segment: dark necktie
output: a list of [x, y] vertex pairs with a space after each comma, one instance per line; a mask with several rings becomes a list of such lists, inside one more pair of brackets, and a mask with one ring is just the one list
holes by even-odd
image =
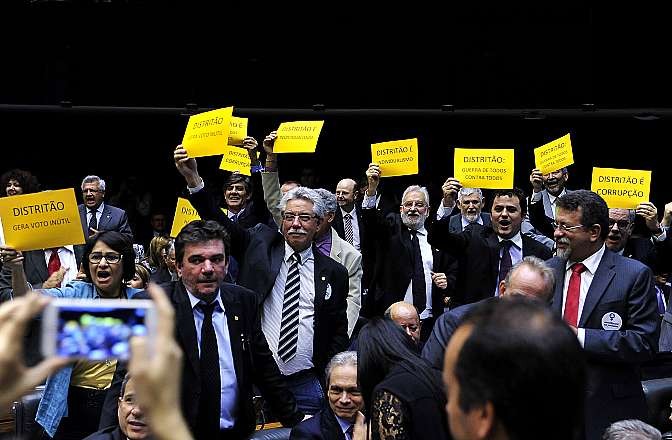
[[300, 253], [294, 253], [290, 258], [290, 263], [286, 280], [278, 347], [278, 356], [286, 363], [296, 356], [298, 341], [299, 312], [300, 292], [300, 274], [299, 269], [300, 257]]
[[426, 306], [426, 286], [425, 281], [424, 266], [418, 238], [416, 230], [411, 229], [410, 234], [412, 253], [413, 272], [412, 277], [412, 288], [413, 304], [417, 309], [419, 314], [425, 310]]
[[347, 440], [351, 440], [353, 438], [354, 430], [354, 424], [351, 424], [347, 430], [345, 431], [346, 437]]
[[499, 282], [505, 279], [510, 270], [512, 266], [512, 261], [510, 253], [510, 249], [513, 243], [509, 240], [504, 240], [499, 244], [502, 254], [500, 259], [499, 272]]
[[230, 218], [232, 222], [237, 223], [238, 219], [238, 214], [235, 214]]
[[217, 438], [219, 434], [219, 422], [221, 410], [221, 385], [219, 361], [218, 347], [212, 319], [213, 311], [217, 304], [216, 300], [211, 304], [199, 303], [197, 307], [204, 313], [201, 329], [200, 356], [201, 397], [199, 402], [198, 419], [197, 427], [200, 434], [197, 438]]
[[96, 210], [90, 210], [91, 217], [88, 226], [89, 230], [87, 232], [87, 236], [91, 236], [94, 232], [91, 230], [93, 229], [97, 230], [98, 228], [98, 224], [96, 216], [97, 213]]
[[585, 271], [586, 267], [581, 263], [575, 263], [571, 268], [572, 273], [570, 279], [567, 291], [563, 316], [563, 319], [571, 326], [577, 327], [578, 321], [578, 310], [580, 294], [581, 277], [581, 273]]
[[[58, 248], [53, 248], [49, 259], [48, 266], [48, 275], [50, 276], [61, 268], [61, 262], [58, 253]], [[58, 283], [56, 287], [60, 287], [62, 283]]]

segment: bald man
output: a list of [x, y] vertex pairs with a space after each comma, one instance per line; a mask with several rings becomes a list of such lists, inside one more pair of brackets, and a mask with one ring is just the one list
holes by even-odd
[[[552, 270], [540, 259], [529, 255], [512, 267], [506, 279], [501, 281], [499, 285], [499, 297], [504, 298], [508, 296], [521, 296], [537, 298], [547, 305], [552, 297], [554, 282], [554, 276]], [[445, 349], [456, 328], [460, 325], [463, 317], [476, 305], [486, 301], [497, 300], [497, 298], [488, 298], [477, 302], [464, 305], [451, 310], [441, 315], [436, 321], [432, 332], [424, 346], [421, 356], [428, 361], [434, 368], [441, 370], [443, 366], [444, 355]]]
[[420, 336], [422, 327], [420, 319], [416, 309], [412, 304], [402, 301], [394, 303], [385, 311], [384, 316], [399, 324], [414, 341], [418, 345], [419, 349], [422, 349], [422, 345]]
[[361, 215], [361, 207], [356, 206], [356, 182], [352, 179], [346, 178], [338, 182], [335, 193], [339, 207], [336, 213], [333, 226], [341, 238], [349, 242], [357, 249], [361, 251], [362, 234], [363, 234]]

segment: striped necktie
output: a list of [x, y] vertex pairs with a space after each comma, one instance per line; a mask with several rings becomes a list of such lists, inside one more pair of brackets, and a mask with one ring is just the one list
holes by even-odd
[[286, 280], [278, 347], [278, 355], [283, 362], [287, 363], [296, 355], [298, 340], [299, 312], [300, 284], [300, 275], [299, 271], [300, 257], [300, 253], [294, 253], [290, 258], [289, 268]]
[[345, 240], [352, 245], [354, 245], [353, 241], [353, 237], [352, 218], [351, 214], [348, 213], [343, 216], [344, 220], [344, 228]]

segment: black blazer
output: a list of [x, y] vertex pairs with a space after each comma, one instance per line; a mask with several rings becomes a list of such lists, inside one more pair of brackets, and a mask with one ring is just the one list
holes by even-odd
[[[362, 286], [365, 290], [369, 287], [370, 279], [373, 272], [374, 260], [369, 251], [370, 245], [367, 244], [368, 236], [362, 215], [361, 202], [355, 202], [355, 206], [354, 213], [357, 219], [359, 229], [360, 251], [362, 255], [362, 269], [363, 273], [362, 278]], [[336, 231], [339, 237], [345, 240], [345, 235], [343, 219], [343, 215], [340, 208], [338, 208], [335, 213], [334, 219], [332, 223], [332, 226]]]
[[333, 412], [330, 408], [325, 408], [307, 420], [303, 421], [292, 429], [290, 436], [290, 440], [345, 440], [345, 436]]
[[[110, 230], [119, 232], [127, 236], [133, 241], [133, 234], [128, 223], [128, 217], [125, 211], [105, 203], [104, 206], [102, 215], [98, 219], [98, 231]], [[89, 237], [87, 217], [87, 209], [84, 204], [80, 204], [78, 207], [83, 231], [85, 239]]]
[[[367, 243], [369, 247], [368, 252], [375, 257], [375, 265], [366, 304], [367, 316], [382, 316], [385, 310], [394, 302], [403, 301], [409, 284], [413, 276], [412, 253], [409, 229], [404, 226], [399, 215], [389, 215], [385, 217], [375, 209], [363, 209], [363, 217], [370, 239]], [[444, 297], [449, 297], [453, 294], [457, 273], [457, 261], [445, 252], [433, 248], [434, 272], [445, 272], [448, 279], [448, 289], [442, 290], [432, 284], [432, 306], [434, 318], [443, 312], [444, 304]], [[430, 223], [428, 219], [426, 226]]]
[[[233, 222], [218, 209], [213, 209], [210, 200], [205, 192], [200, 191], [188, 197], [203, 219], [213, 219], [223, 224], [231, 236], [231, 255], [238, 261], [240, 268], [237, 280], [238, 284], [255, 292], [260, 305], [271, 292], [284, 257], [285, 243], [283, 235], [276, 229], [263, 224], [257, 224], [254, 228], [246, 229]], [[346, 303], [348, 291], [348, 274], [346, 268], [329, 257], [324, 255], [313, 246], [315, 280], [313, 362], [320, 378], [328, 361], [336, 354], [346, 349], [348, 345]]]
[[[220, 295], [224, 305], [231, 344], [231, 348], [238, 385], [239, 399], [238, 414], [233, 431], [252, 433], [256, 420], [252, 401], [253, 393], [252, 384], [257, 385], [270, 405], [273, 412], [285, 426], [293, 426], [302, 420], [302, 414], [298, 412], [293, 395], [289, 392], [273, 358], [261, 329], [257, 296], [247, 289], [223, 282], [220, 286]], [[168, 294], [175, 309], [176, 317], [176, 338], [185, 355], [182, 377], [182, 409], [186, 419], [193, 432], [198, 416], [198, 402], [200, 398], [199, 358], [196, 331], [190, 302], [183, 284], [179, 281], [162, 285]]]
[[[457, 279], [456, 294], [451, 302], [453, 306], [475, 302], [493, 296], [495, 291], [499, 265], [499, 240], [492, 227], [486, 227], [476, 224], [468, 226], [463, 233], [457, 234], [450, 233], [447, 219], [435, 222], [430, 233], [430, 243], [437, 248], [447, 251], [459, 260], [460, 273]], [[544, 245], [521, 233], [523, 246], [522, 251], [523, 257], [530, 256], [535, 256], [544, 260], [551, 258], [552, 252]]]

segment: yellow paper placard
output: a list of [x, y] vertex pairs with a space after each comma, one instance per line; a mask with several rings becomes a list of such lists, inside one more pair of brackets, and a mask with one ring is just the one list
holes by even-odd
[[379, 164], [381, 171], [381, 177], [387, 177], [418, 174], [419, 167], [418, 162], [418, 143], [416, 138], [411, 139], [392, 141], [377, 143], [371, 145], [372, 161]]
[[224, 148], [228, 143], [230, 127], [230, 122], [232, 115], [233, 107], [229, 107], [221, 109], [214, 110], [190, 116], [182, 142], [182, 144], [192, 158], [197, 157], [217, 155], [222, 154]]
[[651, 177], [651, 171], [605, 168], [594, 167], [592, 177], [591, 190], [601, 196], [606, 202], [609, 208], [613, 208], [634, 209], [641, 203], [649, 200]]
[[239, 146], [243, 144], [243, 139], [247, 136], [247, 132], [248, 118], [244, 118], [232, 116], [230, 120], [230, 129], [228, 139], [228, 145], [235, 146]]
[[225, 149], [224, 155], [220, 164], [220, 169], [227, 171], [237, 172], [251, 177], [251, 160], [248, 153], [248, 150], [244, 148], [232, 146], [228, 145]]
[[324, 121], [297, 121], [281, 123], [277, 131], [277, 137], [274, 144], [273, 151], [276, 153], [315, 153], [318, 140]]
[[10, 246], [23, 251], [58, 247], [68, 245], [83, 244], [85, 241], [74, 188], [43, 192], [0, 198], [0, 215], [5, 243]]
[[542, 174], [547, 174], [561, 169], [574, 163], [571, 142], [569, 132], [568, 134], [546, 144], [534, 149], [535, 160], [536, 168], [540, 170]]
[[188, 200], [184, 198], [178, 198], [173, 223], [171, 228], [170, 237], [174, 238], [177, 236], [184, 226], [194, 220], [200, 220], [200, 216], [196, 210]]
[[514, 149], [473, 149], [455, 148], [454, 159], [454, 177], [460, 181], [463, 186], [472, 188], [495, 189], [509, 189], [513, 188], [514, 171]]

